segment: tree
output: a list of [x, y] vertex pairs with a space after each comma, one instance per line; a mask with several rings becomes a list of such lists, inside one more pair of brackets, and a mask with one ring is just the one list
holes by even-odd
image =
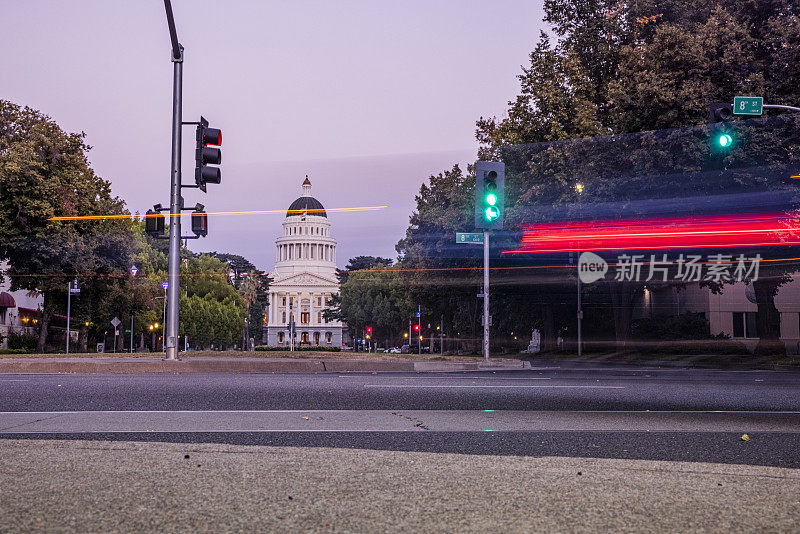
[[234, 286], [238, 289], [243, 277], [249, 273], [256, 272], [257, 270], [254, 264], [242, 256], [234, 254], [213, 252], [207, 255], [217, 258], [228, 265], [233, 277]]
[[393, 259], [370, 256], [358, 256], [349, 260], [347, 265], [344, 270], [337, 269], [337, 277], [341, 285], [344, 281], [345, 283], [350, 272], [355, 271], [372, 269], [373, 268], [380, 265], [385, 266], [391, 266], [393, 262]]
[[0, 257], [8, 260], [12, 288], [41, 291], [44, 299], [38, 349], [44, 352], [52, 314], [59, 308], [64, 308], [67, 281], [76, 276], [82, 279], [87, 290], [98, 298], [106, 296], [123, 282], [114, 276], [127, 271], [135, 253], [134, 225], [131, 220], [116, 219], [58, 222], [49, 219], [58, 216], [91, 215], [103, 214], [122, 215], [127, 213], [121, 200], [112, 196], [109, 182], [95, 175], [88, 162], [87, 155], [90, 148], [84, 141], [84, 134], [67, 134], [50, 118], [37, 111], [0, 100]]
[[[531, 213], [552, 213], [552, 206], [574, 202], [569, 188], [577, 181], [587, 181], [596, 201], [629, 203], [632, 194], [656, 198], [652, 182], [667, 174], [673, 178], [684, 172], [681, 182], [698, 194], [715, 194], [714, 187], [738, 187], [747, 178], [755, 187], [772, 188], [751, 171], [737, 177], [737, 169], [776, 164], [774, 146], [786, 165], [797, 158], [787, 150], [797, 133], [760, 135], [756, 126], [749, 134], [749, 161], [742, 149], [726, 163], [727, 176], [708, 182], [691, 180], [709, 157], [704, 128], [690, 128], [705, 123], [707, 104], [716, 101], [729, 101], [734, 94], [763, 94], [772, 102], [798, 102], [797, 89], [785, 83], [787, 76], [797, 75], [800, 47], [785, 45], [800, 35], [797, 3], [781, 1], [755, 3], [726, 1], [700, 5], [682, 0], [663, 2], [591, 2], [587, 0], [551, 1], [545, 2], [546, 21], [551, 23], [558, 40], [554, 46], [544, 33], [530, 58], [530, 66], [520, 75], [521, 93], [509, 106], [505, 119], [480, 118], [476, 135], [481, 144], [480, 157], [501, 159], [507, 163], [508, 187], [507, 191], [508, 219], [511, 225], [532, 222]], [[641, 288], [638, 284], [609, 284], [615, 306], [617, 341], [623, 345], [630, 330], [630, 308]], [[793, 265], [770, 266], [769, 287], [757, 293], [760, 325], [775, 321], [773, 296]], [[627, 138], [609, 137], [606, 143], [611, 150], [595, 150], [603, 145], [568, 139], [668, 128]], [[775, 336], [777, 327], [763, 327], [762, 335]], [[598, 177], [604, 169], [613, 169], [617, 177]], [[633, 155], [626, 146], [628, 138], [633, 144]]]
[[202, 254], [189, 260], [181, 266], [182, 286], [186, 292], [180, 303], [180, 323], [181, 335], [187, 335], [193, 343], [202, 346], [216, 345], [221, 346], [232, 345], [239, 339], [246, 325], [247, 305], [245, 298], [231, 283], [228, 276], [228, 267], [226, 263], [213, 256]]
[[406, 297], [406, 292], [398, 272], [379, 263], [371, 269], [354, 271], [341, 286], [340, 293], [333, 296], [328, 303], [329, 308], [323, 312], [326, 319], [341, 319], [346, 321], [355, 338], [368, 327], [373, 327], [373, 339], [397, 339], [405, 329], [405, 322], [412, 312], [412, 307]]

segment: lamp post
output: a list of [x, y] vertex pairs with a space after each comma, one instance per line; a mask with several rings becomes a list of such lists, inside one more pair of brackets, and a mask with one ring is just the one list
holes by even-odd
[[[576, 250], [576, 257], [577, 279], [578, 290], [577, 295], [577, 353], [579, 357], [582, 355], [582, 323], [583, 315], [581, 299], [581, 282], [579, 268], [580, 270], [579, 250]], [[575, 183], [575, 192], [580, 196], [584, 189], [584, 185], [580, 182]]]

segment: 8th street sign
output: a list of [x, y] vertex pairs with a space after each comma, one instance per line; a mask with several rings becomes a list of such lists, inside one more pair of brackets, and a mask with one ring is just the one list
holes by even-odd
[[456, 242], [459, 243], [482, 244], [484, 242], [482, 233], [456, 233]]
[[750, 97], [736, 96], [734, 99], [733, 110], [733, 114], [738, 115], [762, 115], [763, 111], [763, 97]]

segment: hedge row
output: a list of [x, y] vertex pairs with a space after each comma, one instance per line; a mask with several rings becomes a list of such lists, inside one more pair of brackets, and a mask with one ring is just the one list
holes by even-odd
[[[304, 346], [300, 347], [295, 347], [294, 350], [301, 351], [330, 352], [340, 352], [341, 348], [337, 346]], [[257, 351], [286, 351], [290, 349], [287, 347], [277, 346], [256, 346], [255, 349]]]

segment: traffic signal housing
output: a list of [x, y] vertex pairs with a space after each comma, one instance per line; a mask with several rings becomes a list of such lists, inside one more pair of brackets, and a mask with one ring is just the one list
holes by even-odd
[[476, 165], [475, 210], [475, 227], [486, 229], [502, 229], [503, 227], [505, 209], [504, 205], [505, 201], [504, 195], [505, 165], [501, 162], [478, 161]]
[[165, 228], [165, 217], [155, 210], [147, 210], [145, 217], [145, 232], [152, 237], [156, 237], [163, 236]]
[[221, 164], [221, 149], [213, 147], [221, 146], [222, 142], [222, 135], [221, 130], [209, 127], [206, 119], [201, 116], [200, 122], [197, 126], [196, 133], [196, 162], [195, 177], [196, 185], [204, 192], [206, 192], [206, 184], [210, 183], [215, 184], [221, 184], [221, 173], [220, 168], [208, 166]]
[[203, 237], [207, 236], [208, 230], [207, 213], [202, 210], [197, 210], [191, 213], [191, 224], [192, 232], [199, 237]]
[[713, 103], [709, 105], [709, 141], [712, 154], [719, 156], [724, 156], [730, 149], [734, 143], [734, 137], [730, 122], [733, 118], [733, 106], [729, 103]]

